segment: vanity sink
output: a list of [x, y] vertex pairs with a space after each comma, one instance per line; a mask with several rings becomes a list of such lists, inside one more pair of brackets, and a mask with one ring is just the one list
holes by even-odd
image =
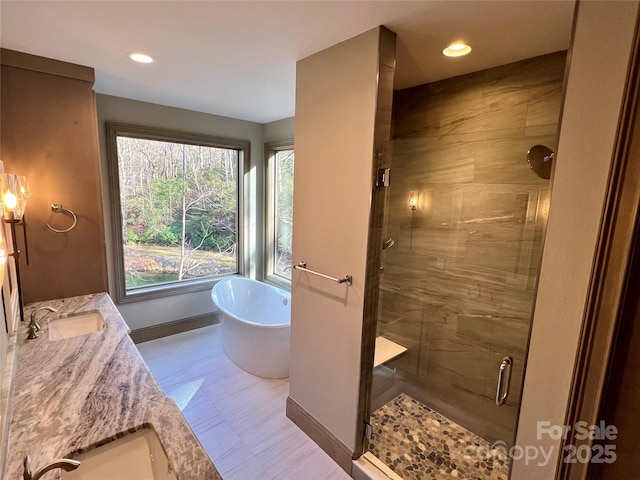
[[105, 321], [98, 310], [92, 310], [90, 311], [80, 312], [57, 318], [49, 321], [49, 340], [57, 340], [90, 334], [106, 329]]
[[81, 462], [80, 466], [76, 470], [69, 472], [62, 472], [61, 480], [103, 480], [107, 479], [130, 480], [178, 480], [169, 462], [156, 433], [152, 428], [144, 428], [133, 433], [77, 456], [73, 458]]

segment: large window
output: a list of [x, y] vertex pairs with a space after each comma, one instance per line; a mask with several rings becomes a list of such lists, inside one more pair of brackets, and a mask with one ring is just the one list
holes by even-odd
[[241, 166], [248, 147], [248, 143], [117, 124], [108, 124], [112, 202], [119, 302], [159, 295], [209, 288], [216, 276], [237, 273], [241, 270], [239, 216]]
[[267, 210], [266, 215], [266, 243], [267, 247], [266, 256], [266, 279], [274, 283], [285, 283], [291, 280], [292, 250], [293, 200], [294, 153], [293, 144], [290, 140], [286, 142], [266, 144], [266, 151], [267, 164], [266, 199]]

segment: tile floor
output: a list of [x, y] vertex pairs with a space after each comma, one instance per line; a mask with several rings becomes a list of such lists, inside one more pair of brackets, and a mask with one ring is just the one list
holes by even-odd
[[507, 480], [509, 467], [508, 459], [500, 449], [495, 449], [485, 440], [407, 395], [403, 393], [373, 412], [371, 419], [373, 430], [373, 441], [368, 445], [371, 452], [405, 480], [447, 480], [453, 478], [464, 480]]
[[351, 479], [336, 463], [285, 416], [285, 408], [288, 391], [288, 379], [272, 380], [255, 377], [236, 366], [223, 351], [220, 324], [138, 344], [138, 349], [166, 394], [174, 399], [217, 468], [224, 480], [346, 480]]

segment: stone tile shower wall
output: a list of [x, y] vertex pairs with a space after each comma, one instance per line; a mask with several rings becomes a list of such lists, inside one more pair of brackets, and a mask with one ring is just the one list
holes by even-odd
[[[560, 52], [400, 91], [395, 93], [391, 145], [392, 185], [388, 193], [386, 236], [395, 239], [395, 245], [383, 251], [378, 333], [408, 348], [407, 354], [389, 366], [396, 369], [395, 387], [378, 396], [378, 401], [402, 390], [488, 440], [512, 442], [519, 402], [537, 277], [540, 263], [542, 234], [547, 214], [549, 181], [538, 177], [527, 165], [527, 152], [532, 145], [543, 144], [555, 150], [566, 52]], [[495, 404], [497, 377], [502, 358], [509, 354], [514, 362], [510, 393], [507, 403], [499, 408]], [[417, 199], [417, 209], [409, 209], [410, 195]], [[374, 374], [374, 392], [379, 391], [380, 377]]]

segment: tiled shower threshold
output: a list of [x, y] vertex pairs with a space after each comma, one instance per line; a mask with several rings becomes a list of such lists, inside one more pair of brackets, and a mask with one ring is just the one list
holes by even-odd
[[404, 480], [449, 479], [454, 478], [469, 480], [508, 480], [509, 460], [498, 450], [492, 449], [490, 443], [403, 393], [373, 412], [371, 419], [373, 430], [373, 437], [369, 444], [369, 450]]

